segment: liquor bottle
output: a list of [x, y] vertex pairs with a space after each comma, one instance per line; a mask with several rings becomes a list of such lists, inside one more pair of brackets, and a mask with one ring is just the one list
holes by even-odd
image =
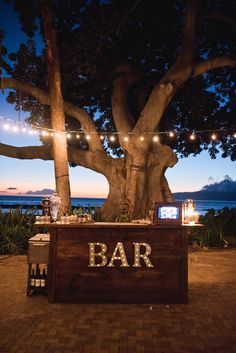
[[40, 284], [41, 288], [45, 288], [46, 287], [47, 279], [46, 271], [44, 268], [43, 271], [41, 278]]
[[35, 282], [35, 287], [38, 288], [40, 287], [41, 283], [41, 278], [39, 265], [37, 263], [36, 267], [36, 271]]
[[31, 288], [35, 287], [35, 272], [33, 268], [30, 276], [30, 286]]

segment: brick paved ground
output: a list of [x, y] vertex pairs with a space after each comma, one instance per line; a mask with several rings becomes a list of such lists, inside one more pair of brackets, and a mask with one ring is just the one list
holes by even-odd
[[0, 352], [9, 353], [63, 353], [142, 353], [232, 353], [236, 351], [236, 250], [226, 250], [203, 252], [194, 252], [189, 255], [189, 305], [114, 305], [48, 304], [45, 296], [26, 296], [26, 276], [27, 268], [25, 256], [0, 257]]

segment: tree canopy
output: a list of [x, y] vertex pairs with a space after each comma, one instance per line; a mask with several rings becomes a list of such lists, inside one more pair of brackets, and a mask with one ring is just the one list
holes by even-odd
[[[132, 115], [131, 122], [133, 128], [150, 94], [155, 86], [174, 64], [181, 50], [183, 41], [183, 29], [186, 17], [186, 1], [180, 0], [165, 1], [118, 0], [120, 1], [56, 0], [53, 1], [61, 67], [63, 97], [67, 101], [87, 111], [95, 122], [98, 131], [116, 131], [117, 127], [114, 123], [111, 105], [112, 81], [127, 70], [127, 63], [132, 69], [135, 77], [128, 93], [127, 102]], [[195, 75], [181, 84], [164, 113], [156, 131], [176, 131], [175, 139], [170, 138], [165, 134], [161, 135], [162, 143], [170, 145], [180, 157], [200, 153], [203, 149], [208, 150], [213, 159], [220, 150], [223, 158], [229, 156], [232, 160], [236, 159], [235, 139], [231, 136], [235, 127], [236, 79], [235, 65], [236, 51], [236, 2], [232, 0], [203, 0], [197, 2], [196, 31], [191, 34], [191, 27], [185, 45], [195, 49], [189, 54], [185, 52], [186, 57], [192, 55], [195, 64], [215, 58], [230, 60], [224, 65], [209, 65], [209, 70], [203, 70], [203, 74]], [[8, 53], [2, 48], [4, 68], [10, 76], [48, 91], [48, 85], [45, 67], [45, 51], [38, 56], [36, 50], [37, 45], [31, 38], [27, 43], [21, 44], [17, 53]], [[41, 15], [41, 1], [14, 0], [14, 7], [19, 15], [23, 30], [31, 37], [37, 28], [42, 34]], [[30, 112], [29, 123], [41, 126], [50, 126], [48, 106], [41, 105], [36, 98], [24, 93], [21, 97], [22, 109]], [[210, 132], [198, 134], [194, 141], [189, 141], [189, 132], [201, 130], [220, 130], [217, 141], [211, 141]], [[105, 147], [109, 154], [112, 150], [119, 156], [124, 153], [118, 144], [107, 142]], [[19, 90], [10, 93], [7, 100], [19, 109]], [[79, 122], [71, 118], [67, 111], [68, 128], [79, 129]], [[82, 149], [86, 149], [86, 141], [69, 142]]]

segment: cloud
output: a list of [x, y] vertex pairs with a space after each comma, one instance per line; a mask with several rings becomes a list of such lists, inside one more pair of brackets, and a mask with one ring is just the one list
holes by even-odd
[[17, 190], [17, 188], [15, 187], [8, 187], [7, 190]]
[[24, 193], [27, 195], [51, 195], [53, 194], [55, 190], [45, 188], [45, 189], [34, 191], [28, 191]]
[[236, 191], [236, 179], [235, 181], [231, 179], [228, 175], [226, 175], [224, 180], [204, 186], [201, 191], [211, 191], [218, 192], [235, 193]]

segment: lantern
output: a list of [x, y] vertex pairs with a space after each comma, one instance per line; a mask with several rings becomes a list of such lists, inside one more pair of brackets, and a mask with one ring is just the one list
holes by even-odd
[[196, 213], [196, 206], [193, 200], [191, 199], [187, 199], [184, 203], [184, 223], [187, 224], [194, 224], [198, 222], [199, 215], [197, 211]]

